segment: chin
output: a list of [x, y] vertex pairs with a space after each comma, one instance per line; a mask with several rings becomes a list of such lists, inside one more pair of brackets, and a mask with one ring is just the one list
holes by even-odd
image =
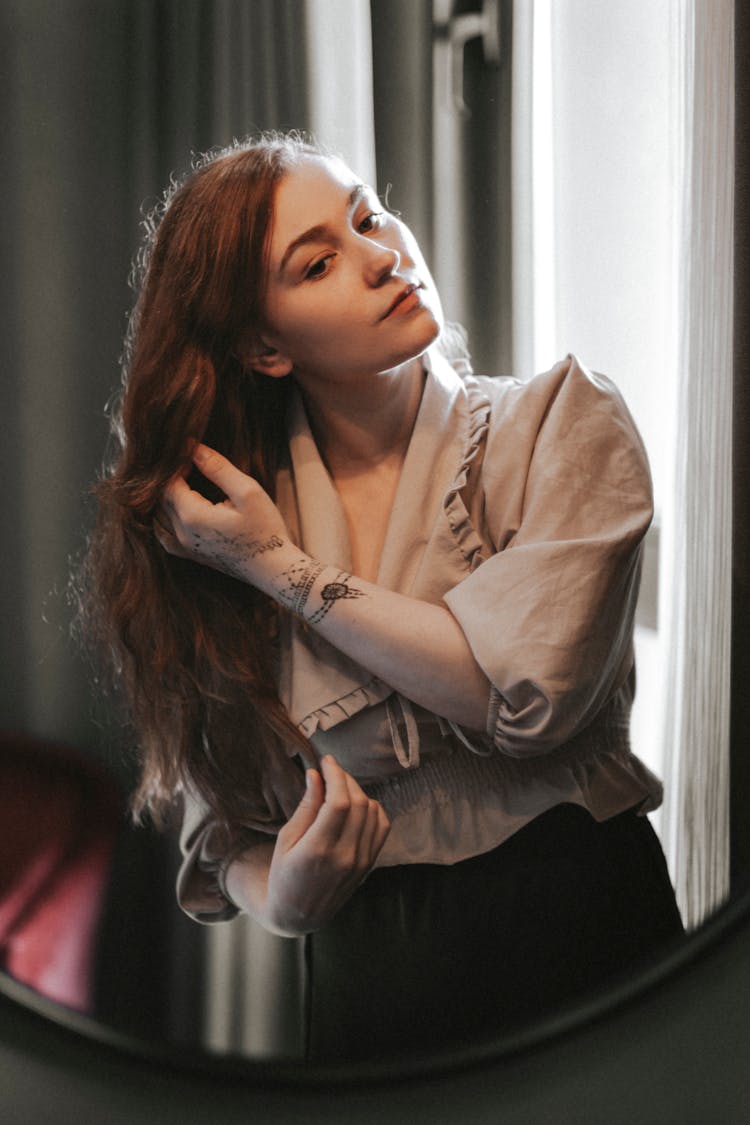
[[438, 318], [431, 314], [423, 318], [424, 324], [414, 325], [414, 330], [410, 335], [409, 341], [405, 344], [403, 354], [395, 361], [394, 366], [407, 361], [421, 355], [434, 343], [439, 339], [444, 327], [443, 317]]

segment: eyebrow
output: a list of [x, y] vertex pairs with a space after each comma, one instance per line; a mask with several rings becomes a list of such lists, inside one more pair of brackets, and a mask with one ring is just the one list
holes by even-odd
[[[292, 255], [301, 247], [308, 244], [323, 240], [329, 232], [327, 224], [317, 224], [302, 233], [290, 242], [285, 251], [279, 267], [279, 274], [283, 273]], [[367, 185], [363, 183], [357, 183], [349, 195], [347, 201], [347, 209], [353, 207], [368, 191]]]

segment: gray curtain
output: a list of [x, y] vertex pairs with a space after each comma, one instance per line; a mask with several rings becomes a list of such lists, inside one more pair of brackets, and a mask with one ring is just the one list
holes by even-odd
[[106, 435], [103, 408], [118, 379], [118, 357], [132, 296], [127, 287], [128, 268], [140, 238], [141, 205], [156, 202], [172, 171], [184, 170], [191, 154], [259, 128], [308, 127], [302, 0], [63, 0], [5, 0], [0, 15], [4, 155], [3, 252], [5, 295], [2, 303], [3, 377], [1, 387], [5, 496], [4, 579], [2, 586], [3, 653], [0, 668], [3, 727], [61, 739], [99, 752], [113, 737], [93, 702], [89, 675], [67, 637], [68, 609], [64, 596], [70, 559], [81, 547], [82, 530], [90, 518], [85, 495], [100, 463]]

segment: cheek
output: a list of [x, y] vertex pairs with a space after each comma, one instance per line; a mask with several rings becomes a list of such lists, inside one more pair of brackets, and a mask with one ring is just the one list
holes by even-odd
[[310, 286], [302, 299], [286, 310], [284, 318], [290, 336], [310, 338], [325, 338], [328, 334], [344, 335], [349, 331], [355, 333], [362, 330], [363, 325], [368, 321], [368, 310], [361, 296], [357, 297], [357, 278], [342, 269], [335, 276]]
[[330, 288], [324, 298], [309, 299], [299, 308], [286, 308], [276, 321], [279, 326], [274, 332], [274, 338], [281, 351], [289, 355], [298, 363], [312, 355], [318, 356], [340, 348], [350, 341], [355, 342], [361, 338], [363, 325], [355, 322], [353, 311], [346, 306], [346, 297], [351, 294], [351, 288], [344, 292], [338, 300], [333, 299]]

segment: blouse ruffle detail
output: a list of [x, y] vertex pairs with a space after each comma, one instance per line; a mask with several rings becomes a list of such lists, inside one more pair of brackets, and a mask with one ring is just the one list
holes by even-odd
[[490, 410], [490, 400], [481, 392], [473, 379], [469, 375], [467, 385], [470, 425], [467, 451], [454, 480], [443, 501], [444, 512], [456, 543], [472, 572], [483, 560], [484, 544], [472, 522], [463, 500], [462, 491], [466, 488], [472, 468], [480, 457], [489, 426]]
[[372, 678], [368, 683], [354, 688], [342, 697], [332, 701], [306, 715], [298, 724], [300, 730], [309, 740], [318, 730], [327, 731], [357, 714], [364, 709], [380, 703], [392, 694], [392, 689], [377, 678]]

